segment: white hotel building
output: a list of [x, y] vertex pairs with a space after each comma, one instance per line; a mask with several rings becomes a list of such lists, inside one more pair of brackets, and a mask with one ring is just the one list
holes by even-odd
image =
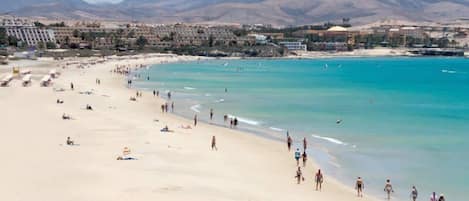
[[3, 19], [0, 23], [0, 27], [5, 28], [8, 36], [12, 36], [25, 43], [29, 46], [36, 46], [40, 42], [46, 43], [51, 42], [56, 43], [53, 30], [50, 29], [40, 28], [37, 27], [25, 20], [14, 18], [16, 19]]

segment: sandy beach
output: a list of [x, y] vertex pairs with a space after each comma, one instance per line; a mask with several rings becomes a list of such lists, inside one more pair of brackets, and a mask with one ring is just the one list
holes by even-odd
[[[109, 72], [118, 65], [133, 65], [194, 60], [198, 57], [166, 55], [153, 55], [134, 58], [115, 58], [83, 68], [77, 68], [77, 64], [62, 68], [67, 61], [54, 61], [50, 58], [37, 61], [11, 61], [8, 66], [0, 66], [0, 74], [10, 72], [13, 66], [32, 70], [33, 77], [32, 86], [21, 87], [21, 78], [14, 79], [9, 86], [0, 88], [0, 114], [2, 144], [0, 151], [4, 153], [1, 171], [0, 198], [11, 201], [36, 200], [58, 200], [75, 201], [157, 200], [179, 201], [196, 200], [241, 200], [252, 201], [316, 200], [325, 201], [378, 200], [366, 194], [364, 198], [357, 198], [352, 184], [345, 185], [328, 176], [326, 169], [322, 192], [315, 191], [313, 179], [318, 167], [310, 156], [304, 172], [305, 182], [296, 184], [295, 173], [297, 167], [293, 152], [288, 152], [286, 144], [235, 130], [201, 123], [191, 129], [183, 129], [180, 125], [192, 125], [192, 121], [169, 113], [163, 114], [160, 107], [166, 100], [154, 97], [151, 92], [145, 92], [135, 102], [128, 99], [136, 94], [136, 89], [127, 89], [125, 76]], [[60, 74], [51, 87], [40, 87], [38, 82], [50, 69], [56, 69]], [[124, 147], [130, 148], [130, 156], [138, 160], [116, 160], [117, 156], [122, 156]], [[211, 151], [210, 146], [212, 136], [216, 136], [218, 151]], [[68, 136], [78, 145], [65, 145]], [[166, 125], [175, 132], [159, 132]], [[72, 120], [62, 120], [63, 113], [71, 116]], [[295, 139], [295, 147], [300, 147], [301, 139]], [[84, 109], [87, 104], [93, 107], [92, 111]], [[70, 82], [74, 82], [74, 90], [70, 90]], [[57, 99], [63, 100], [64, 104], [56, 104]], [[85, 63], [90, 58], [77, 60]], [[101, 82], [100, 86], [96, 84], [97, 77]]]

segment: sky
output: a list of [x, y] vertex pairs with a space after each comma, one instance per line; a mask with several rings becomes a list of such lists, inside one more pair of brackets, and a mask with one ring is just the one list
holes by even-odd
[[123, 1], [121, 0], [83, 0], [89, 3], [117, 3]]

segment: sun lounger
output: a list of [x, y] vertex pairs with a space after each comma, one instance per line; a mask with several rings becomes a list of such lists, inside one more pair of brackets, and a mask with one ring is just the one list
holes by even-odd
[[40, 83], [42, 87], [48, 87], [51, 83], [51, 77], [50, 75], [46, 75], [41, 79]]
[[21, 69], [20, 74], [23, 75], [31, 74], [31, 70], [27, 69], [26, 70], [22, 70]]
[[0, 82], [0, 86], [4, 87], [8, 86], [12, 79], [13, 79], [13, 75], [11, 74], [9, 74], [5, 76]]
[[32, 75], [30, 74], [26, 74], [22, 79], [22, 84], [25, 88], [27, 86], [31, 83], [31, 79]]
[[56, 70], [51, 70], [50, 69], [49, 74], [51, 77], [52, 78], [57, 78], [58, 76], [58, 74]]

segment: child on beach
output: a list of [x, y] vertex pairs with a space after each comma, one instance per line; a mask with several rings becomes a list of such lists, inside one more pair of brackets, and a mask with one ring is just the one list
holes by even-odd
[[359, 197], [363, 197], [363, 193], [364, 185], [363, 181], [360, 176], [359, 178], [358, 176], [356, 183], [356, 187], [355, 187], [357, 191], [357, 196]]
[[316, 191], [319, 191], [317, 190], [321, 191], [322, 189], [323, 178], [323, 174], [322, 174], [320, 169], [319, 169], [315, 176], [316, 187]]
[[297, 178], [297, 184], [301, 184], [300, 183], [302, 179], [304, 182], [304, 178], [302, 174], [301, 167], [297, 167], [299, 168], [297, 169], [295, 178]]
[[384, 190], [387, 194], [387, 199], [390, 200], [390, 194], [394, 192], [392, 185], [389, 178], [388, 180], [387, 178], [385, 185]]
[[301, 156], [301, 154], [299, 150], [300, 149], [297, 149], [294, 155], [295, 157], [296, 163], [297, 161], [297, 166], [299, 166], [299, 160]]

